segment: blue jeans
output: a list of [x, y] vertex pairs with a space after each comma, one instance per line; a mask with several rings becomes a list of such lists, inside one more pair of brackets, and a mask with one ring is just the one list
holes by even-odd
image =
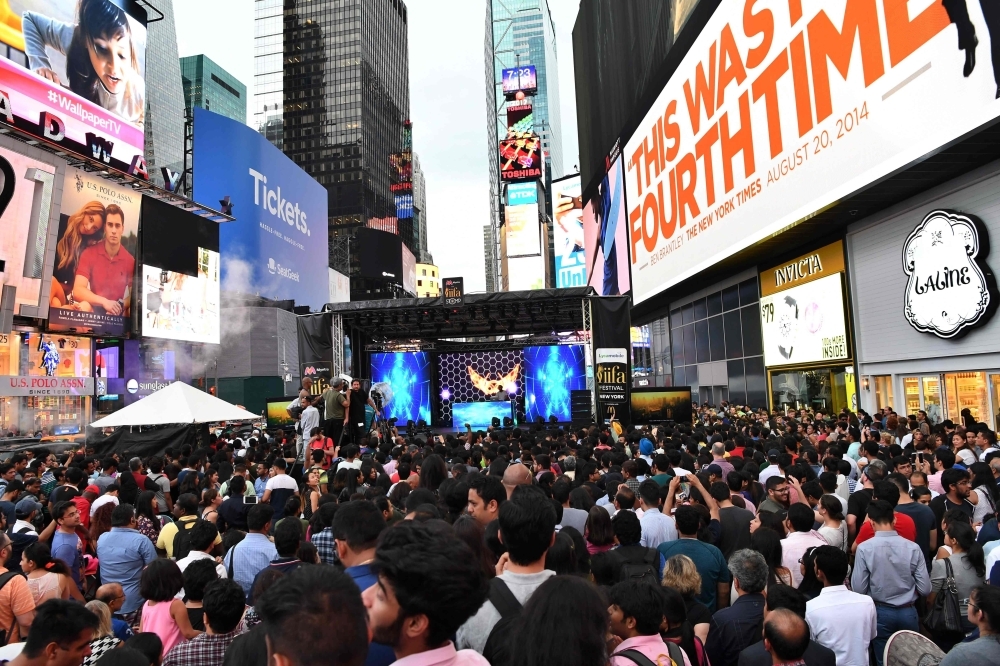
[[919, 631], [919, 622], [917, 610], [914, 606], [904, 607], [893, 607], [876, 602], [877, 622], [877, 635], [872, 644], [874, 649], [878, 666], [883, 666], [883, 660], [886, 643], [893, 633], [902, 630]]

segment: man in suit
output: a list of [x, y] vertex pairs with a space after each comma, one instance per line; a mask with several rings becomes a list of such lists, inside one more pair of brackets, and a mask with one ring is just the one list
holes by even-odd
[[[806, 600], [803, 594], [796, 589], [786, 585], [772, 585], [768, 587], [764, 620], [766, 624], [769, 615], [779, 609], [787, 609], [804, 619], [806, 610]], [[810, 641], [802, 658], [807, 666], [836, 666], [836, 658], [834, 652], [815, 641]], [[765, 648], [764, 642], [760, 641], [744, 649], [739, 655], [738, 666], [771, 666], [772, 658]]]
[[[958, 45], [960, 50], [965, 50], [966, 58], [963, 73], [964, 77], [969, 77], [975, 66], [975, 51], [978, 44], [975, 28], [970, 19], [966, 0], [941, 0], [951, 22], [955, 24], [958, 32]], [[990, 40], [992, 65], [997, 86], [996, 97], [1000, 99], [1000, 5], [989, 0], [980, 0], [981, 9], [987, 26]]]

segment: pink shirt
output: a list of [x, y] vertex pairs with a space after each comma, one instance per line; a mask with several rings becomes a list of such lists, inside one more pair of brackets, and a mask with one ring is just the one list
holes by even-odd
[[[638, 651], [656, 664], [669, 664], [670, 660], [667, 645], [660, 636], [658, 634], [647, 636], [639, 636], [624, 640], [616, 649], [615, 654], [630, 649]], [[617, 657], [612, 655], [608, 666], [635, 666], [635, 662], [625, 657]], [[684, 666], [691, 666], [688, 656], [682, 651], [684, 658]]]
[[943, 472], [939, 472], [927, 476], [927, 487], [934, 492], [941, 494], [946, 494], [941, 484], [941, 476]]
[[456, 651], [454, 643], [450, 642], [444, 647], [415, 654], [395, 661], [393, 666], [490, 666], [489, 662], [480, 654], [474, 650], [466, 650]]
[[163, 655], [167, 654], [171, 648], [185, 640], [171, 614], [170, 609], [172, 602], [157, 602], [153, 606], [148, 600], [142, 608], [141, 631], [154, 633], [158, 635], [163, 645]]
[[782, 541], [782, 566], [790, 570], [793, 581], [793, 587], [798, 587], [802, 581], [803, 577], [799, 561], [808, 549], [814, 547], [829, 545], [828, 541], [816, 531], [812, 530], [808, 532], [794, 532], [786, 536]]

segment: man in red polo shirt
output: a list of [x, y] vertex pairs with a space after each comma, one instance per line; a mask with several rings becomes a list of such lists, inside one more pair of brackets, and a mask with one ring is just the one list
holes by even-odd
[[134, 257], [120, 244], [124, 232], [125, 216], [121, 208], [115, 204], [110, 204], [105, 211], [104, 242], [86, 248], [80, 257], [75, 278], [73, 294], [76, 301], [88, 303], [92, 306], [112, 315], [122, 315], [125, 293], [132, 280], [135, 264]]

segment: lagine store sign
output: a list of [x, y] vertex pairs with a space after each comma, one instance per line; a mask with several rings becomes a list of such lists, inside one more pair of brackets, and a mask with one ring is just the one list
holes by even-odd
[[0, 396], [6, 397], [23, 396], [51, 397], [72, 396], [94, 396], [94, 379], [90, 377], [48, 377], [26, 376], [10, 376], [0, 379]]
[[956, 33], [942, 3], [934, 0], [835, 0], [805, 3], [785, 0], [723, 0], [624, 149], [626, 190], [634, 302], [640, 303], [733, 254], [811, 216], [815, 212], [908, 165], [993, 120], [1000, 112], [993, 64], [983, 37], [991, 34], [979, 9], [957, 18], [958, 30], [979, 35], [978, 57], [972, 70], [966, 73], [966, 52], [957, 48]]

